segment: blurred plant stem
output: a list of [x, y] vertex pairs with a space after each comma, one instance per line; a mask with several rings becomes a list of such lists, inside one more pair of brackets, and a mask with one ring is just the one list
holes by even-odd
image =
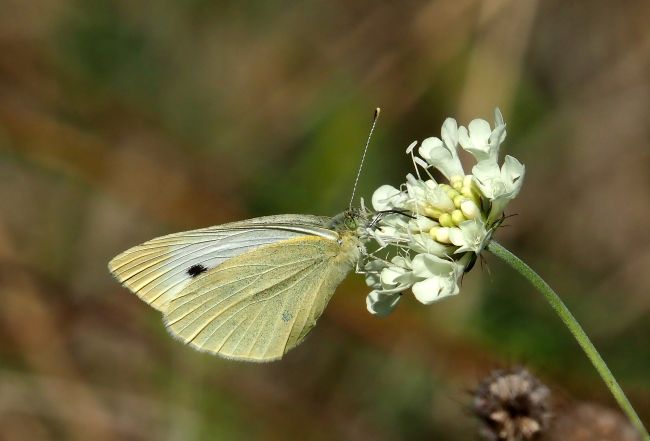
[[541, 292], [576, 339], [602, 378], [624, 412], [640, 433], [644, 441], [650, 441], [650, 436], [646, 428], [603, 359], [583, 329], [558, 295], [542, 278], [523, 261], [495, 241], [491, 241], [487, 246], [488, 250], [508, 264], [526, 278], [537, 290]]

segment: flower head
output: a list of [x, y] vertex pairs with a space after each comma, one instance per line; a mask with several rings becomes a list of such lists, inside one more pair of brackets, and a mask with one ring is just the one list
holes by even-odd
[[485, 439], [496, 441], [520, 440], [524, 441], [536, 439], [548, 429], [552, 418], [551, 407], [551, 394], [549, 388], [542, 383], [525, 369], [521, 368], [516, 368], [509, 370], [497, 370], [492, 372], [480, 382], [478, 388], [474, 391], [473, 410], [482, 422], [481, 433]]
[[[496, 108], [494, 128], [485, 120], [475, 119], [466, 127], [459, 127], [454, 118], [447, 118], [442, 125], [440, 138], [432, 137], [425, 139], [416, 150], [417, 142], [412, 143], [405, 151], [411, 156], [416, 167], [415, 175], [408, 174], [403, 184], [398, 187], [383, 185], [374, 192], [371, 202], [376, 213], [367, 235], [376, 240], [380, 250], [387, 249], [396, 253], [393, 258], [380, 259], [371, 254], [363, 271], [372, 290], [367, 299], [368, 310], [374, 314], [387, 315], [396, 306], [402, 293], [410, 289], [420, 302], [428, 304], [459, 293], [459, 280], [476, 256], [482, 252], [502, 219], [505, 206], [520, 192], [525, 172], [524, 166], [512, 156], [506, 156], [502, 166], [498, 162], [499, 149], [506, 136], [506, 126], [500, 111]], [[459, 145], [477, 160], [470, 174], [465, 174], [458, 152]], [[438, 170], [447, 182], [437, 182], [430, 170]], [[420, 168], [426, 176], [422, 178]]]

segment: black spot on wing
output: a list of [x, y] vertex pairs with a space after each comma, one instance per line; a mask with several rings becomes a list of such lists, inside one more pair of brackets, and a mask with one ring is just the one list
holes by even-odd
[[192, 266], [187, 270], [187, 274], [193, 278], [194, 278], [203, 273], [207, 271], [208, 268], [200, 264], [196, 264]]

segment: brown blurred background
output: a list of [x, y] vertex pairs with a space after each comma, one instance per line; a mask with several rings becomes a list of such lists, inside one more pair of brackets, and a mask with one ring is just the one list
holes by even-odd
[[461, 295], [427, 308], [408, 296], [388, 319], [373, 318], [365, 310], [366, 286], [353, 276], [339, 290], [310, 338], [281, 362], [264, 365], [234, 363], [195, 352], [167, 336], [158, 313], [114, 282], [105, 266], [121, 250], [161, 234], [260, 215], [290, 212], [333, 214], [346, 207], [374, 107], [383, 109], [358, 190], [367, 199], [378, 184], [399, 184], [411, 167], [403, 151], [412, 140], [437, 135], [445, 116], [454, 116], [464, 125], [477, 116], [491, 120], [493, 107], [501, 107], [509, 128], [504, 149], [527, 165], [526, 184], [509, 211], [517, 214], [498, 235], [500, 241], [539, 270], [560, 293], [596, 343], [647, 424], [650, 420], [650, 233], [650, 29], [650, 3], [643, 1], [402, 1], [211, 2], [206, 0], [141, 2], [98, 0], [0, 0], [0, 438], [12, 440], [178, 440], [227, 439], [476, 440], [476, 423], [468, 411], [470, 391], [491, 368], [522, 363], [548, 383], [560, 401], [582, 400], [617, 408], [601, 380], [544, 300], [513, 272], [492, 258], [465, 278]]

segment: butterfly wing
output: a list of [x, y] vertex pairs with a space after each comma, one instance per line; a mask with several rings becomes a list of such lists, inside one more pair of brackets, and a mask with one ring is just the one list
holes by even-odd
[[182, 291], [198, 276], [220, 265], [227, 260], [265, 245], [307, 235], [313, 235], [335, 240], [339, 235], [325, 227], [331, 218], [308, 215], [277, 215], [251, 219], [202, 229], [178, 233], [156, 238], [125, 251], [110, 261], [109, 269], [119, 281], [142, 299], [157, 309], [163, 311], [171, 300]]
[[282, 241], [233, 257], [194, 281], [170, 302], [164, 317], [166, 325], [171, 334], [197, 349], [233, 359], [252, 361], [267, 361], [279, 359], [288, 351], [299, 344], [316, 323], [335, 290], [359, 258], [359, 242], [354, 235], [343, 235], [341, 240], [333, 240], [317, 236], [305, 236]]

